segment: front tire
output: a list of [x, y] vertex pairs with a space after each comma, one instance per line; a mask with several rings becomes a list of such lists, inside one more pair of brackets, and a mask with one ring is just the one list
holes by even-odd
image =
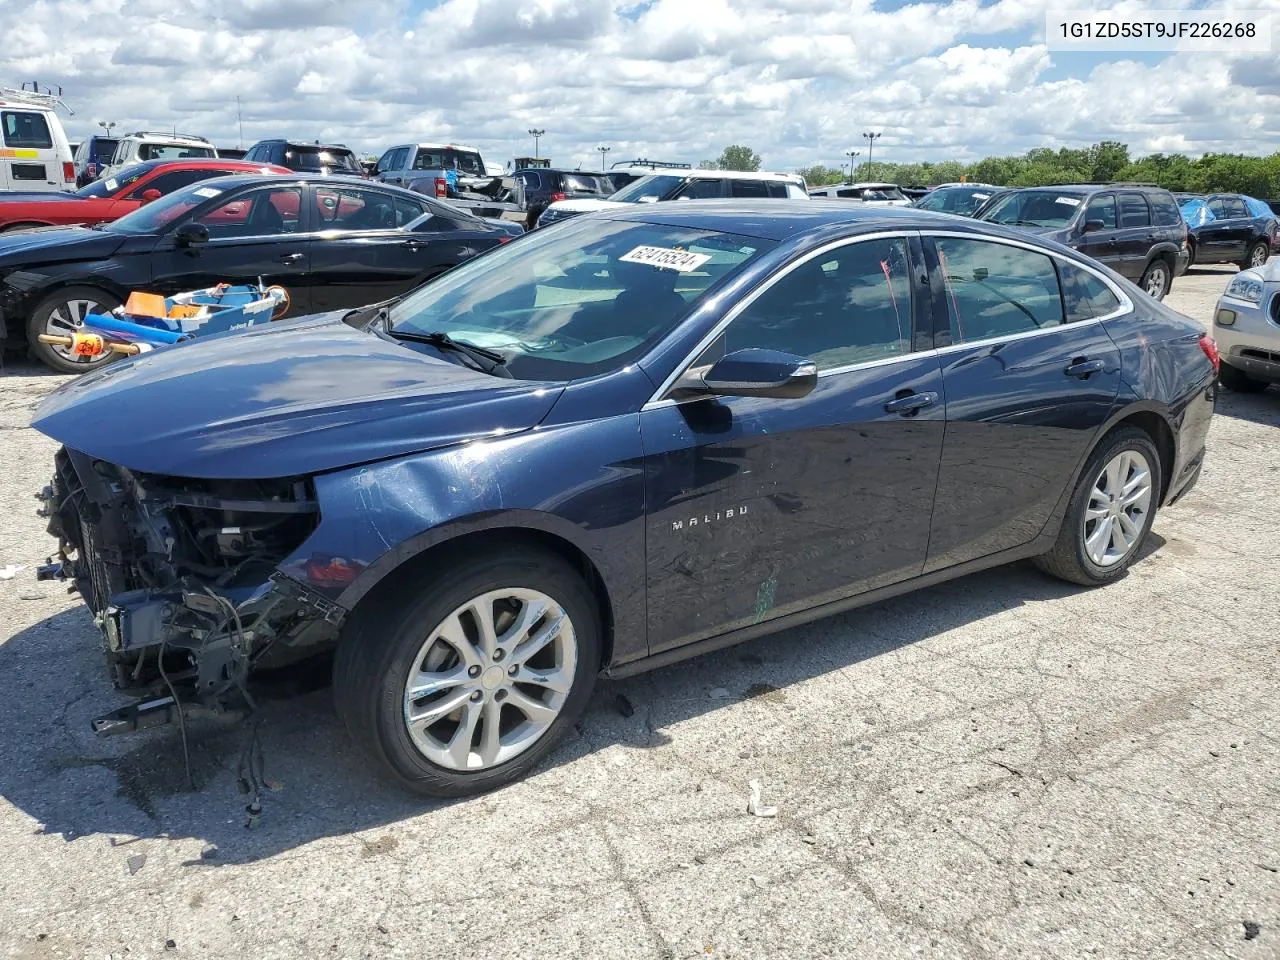
[[335, 707], [357, 743], [393, 778], [416, 794], [455, 798], [491, 790], [523, 777], [546, 755], [586, 708], [600, 665], [601, 633], [596, 599], [582, 576], [562, 558], [546, 551], [517, 547], [502, 551], [484, 552], [394, 581], [356, 611], [340, 639], [334, 665]]
[[1147, 294], [1157, 300], [1163, 300], [1171, 286], [1172, 278], [1169, 266], [1163, 259], [1156, 259], [1149, 264], [1141, 280], [1141, 287]]
[[1263, 241], [1259, 241], [1252, 246], [1244, 259], [1239, 264], [1240, 269], [1243, 270], [1260, 267], [1266, 264], [1270, 251], [1269, 245]]
[[1258, 393], [1264, 391], [1268, 385], [1265, 381], [1258, 380], [1233, 367], [1226, 363], [1221, 363], [1219, 369], [1219, 382], [1228, 390], [1239, 393]]
[[98, 357], [75, 357], [68, 348], [39, 342], [39, 334], [69, 335], [82, 329], [85, 316], [91, 313], [105, 313], [121, 305], [120, 300], [105, 291], [91, 287], [66, 287], [47, 296], [36, 305], [29, 318], [27, 328], [28, 344], [33, 356], [59, 373], [77, 374], [99, 369], [117, 356], [109, 351]]
[[1149, 533], [1162, 492], [1159, 454], [1148, 433], [1133, 427], [1122, 427], [1107, 435], [1089, 457], [1071, 499], [1054, 547], [1033, 561], [1045, 572], [1069, 582], [1090, 586], [1106, 584], [1119, 578], [1133, 561]]

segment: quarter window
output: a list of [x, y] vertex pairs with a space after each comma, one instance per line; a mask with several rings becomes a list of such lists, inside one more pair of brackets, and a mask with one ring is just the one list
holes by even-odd
[[3, 139], [6, 146], [15, 148], [44, 149], [52, 148], [53, 144], [49, 126], [44, 115], [38, 112], [0, 111], [0, 127], [3, 131]]
[[905, 238], [892, 238], [852, 243], [806, 261], [769, 288], [730, 323], [722, 339], [724, 353], [747, 348], [773, 349], [813, 360], [821, 370], [909, 353], [912, 331], [912, 297], [909, 252]]
[[397, 196], [393, 198], [397, 226], [403, 226], [422, 216], [424, 212], [429, 212], [423, 205], [412, 200]]
[[1122, 228], [1151, 226], [1150, 213], [1146, 199], [1143, 195], [1136, 193], [1121, 193], [1119, 199], [1120, 221]]
[[1115, 199], [1113, 195], [1107, 194], [1092, 198], [1086, 207], [1085, 221], [1102, 221], [1103, 229], [1114, 230], [1117, 224]]
[[1057, 275], [1051, 258], [1039, 253], [1005, 244], [957, 238], [936, 238], [935, 242], [944, 282], [952, 343], [962, 343], [1001, 337], [1054, 327], [1063, 324], [1063, 308]]
[[1111, 314], [1120, 309], [1120, 301], [1106, 284], [1096, 275], [1073, 263], [1059, 259], [1058, 268], [1061, 282], [1067, 322], [1077, 322]]
[[1148, 199], [1151, 206], [1153, 222], [1157, 225], [1164, 226], [1175, 226], [1181, 223], [1182, 218], [1178, 208], [1170, 194], [1149, 194]]

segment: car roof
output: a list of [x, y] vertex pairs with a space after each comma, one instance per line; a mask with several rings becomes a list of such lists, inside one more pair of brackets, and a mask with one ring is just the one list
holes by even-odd
[[[861, 227], [865, 231], [880, 229], [956, 229], [968, 225], [971, 221], [914, 208], [864, 204], [859, 202], [802, 203], [795, 199], [701, 200], [653, 204], [627, 204], [592, 215], [607, 219], [654, 223], [752, 236], [779, 241], [826, 227]], [[991, 229], [982, 232], [1024, 239], [1026, 235], [1013, 230]]]
[[312, 148], [318, 150], [341, 150], [349, 152], [353, 152], [351, 148], [345, 144], [297, 140], [284, 138], [268, 138], [255, 142], [248, 150], [262, 143], [282, 143], [292, 147]]
[[123, 140], [129, 139], [143, 141], [178, 144], [195, 144], [212, 146], [212, 142], [200, 136], [147, 131], [134, 131], [119, 135], [118, 139]]
[[[246, 173], [275, 166], [271, 164], [228, 158], [209, 158], [174, 159], [163, 159], [143, 161], [127, 164], [126, 168], [143, 168], [148, 172], [159, 167], [179, 169], [217, 169], [228, 168], [242, 170]], [[262, 182], [262, 174], [253, 177], [253, 182], [258, 183]], [[283, 173], [275, 176], [285, 177]]]
[[462, 151], [479, 152], [478, 147], [461, 144], [453, 143], [417, 142], [418, 143], [398, 144], [387, 149], [389, 150], [404, 147], [412, 147], [432, 149], [452, 149]]
[[[417, 198], [442, 202], [435, 198], [426, 196], [389, 184], [365, 179], [355, 174], [343, 175], [326, 175], [319, 173], [296, 172], [269, 174], [233, 174], [217, 179], [224, 191], [236, 189], [242, 186], [268, 186], [274, 183], [312, 183], [331, 186], [346, 183], [372, 189], [411, 194]], [[214, 165], [225, 164], [237, 164], [247, 168], [259, 169], [274, 165], [238, 160], [205, 160], [206, 164]], [[187, 163], [195, 161], [176, 161], [180, 163]]]

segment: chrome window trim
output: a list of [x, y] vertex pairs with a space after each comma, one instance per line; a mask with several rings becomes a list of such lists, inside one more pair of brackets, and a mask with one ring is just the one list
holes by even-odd
[[777, 273], [766, 283], [735, 305], [699, 343], [642, 407], [642, 411], [701, 399], [696, 397], [678, 401], [663, 397], [700, 355], [746, 307], [792, 270], [814, 258], [839, 247], [867, 240], [916, 236], [927, 238], [945, 237], [995, 243], [1027, 250], [1086, 271], [1102, 281], [1118, 300], [1120, 306], [1112, 312], [1084, 320], [1065, 322], [1057, 326], [979, 340], [967, 341], [925, 351], [913, 351], [890, 357], [841, 366], [819, 371], [818, 378], [866, 368], [886, 365], [906, 359], [932, 355], [941, 356], [960, 351], [1051, 334], [1067, 328], [1078, 329], [1118, 318], [1133, 311], [1133, 301], [1114, 281], [1092, 266], [1021, 240], [961, 231], [909, 229], [865, 234], [833, 241], [809, 253]]
[[[778, 282], [802, 265], [837, 248], [871, 240], [891, 238], [909, 238], [920, 234], [919, 230], [913, 228], [876, 232], [840, 238], [818, 247], [776, 272], [763, 284], [735, 304], [730, 309], [673, 370], [642, 407], [642, 411], [689, 401], [676, 401], [663, 397], [736, 317]], [[843, 372], [863, 366], [877, 365], [911, 356], [917, 356], [924, 351], [920, 351], [818, 372], [819, 378], [832, 372]]]

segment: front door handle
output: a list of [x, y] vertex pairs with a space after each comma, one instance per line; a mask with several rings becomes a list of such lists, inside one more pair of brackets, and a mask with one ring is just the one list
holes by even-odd
[[931, 392], [923, 392], [919, 393], [903, 390], [892, 400], [885, 403], [884, 408], [887, 413], [899, 413], [910, 416], [925, 408], [933, 405], [938, 399], [937, 393]]
[[410, 238], [403, 241], [402, 245], [411, 250], [417, 250], [429, 245], [430, 241], [425, 239], [417, 238]]
[[1092, 374], [1102, 372], [1106, 366], [1103, 360], [1090, 360], [1083, 358], [1079, 358], [1072, 361], [1064, 370], [1064, 374], [1071, 377], [1086, 379]]
[[289, 265], [301, 262], [305, 256], [303, 253], [291, 253], [277, 257], [277, 261], [283, 264]]
[[1107, 246], [1116, 246], [1118, 242], [1117, 239], [1113, 238], [1107, 241]]

